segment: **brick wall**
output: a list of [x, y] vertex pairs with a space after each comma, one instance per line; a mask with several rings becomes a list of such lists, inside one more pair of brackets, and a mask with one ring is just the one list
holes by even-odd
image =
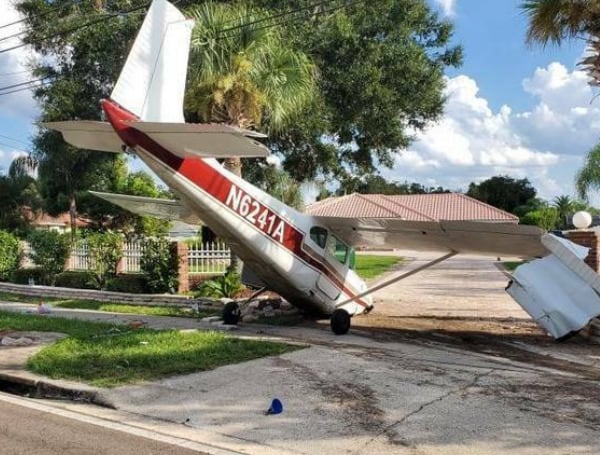
[[573, 230], [566, 233], [569, 240], [573, 242], [586, 247], [590, 249], [588, 256], [585, 258], [585, 262], [594, 270], [598, 273], [600, 270], [600, 255], [599, 257], [600, 232], [591, 230]]

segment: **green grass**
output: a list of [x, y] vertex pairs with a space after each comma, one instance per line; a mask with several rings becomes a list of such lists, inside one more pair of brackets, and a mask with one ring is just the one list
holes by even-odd
[[44, 297], [38, 297], [19, 295], [0, 292], [0, 300], [12, 302], [31, 303], [38, 303], [42, 301], [50, 303], [53, 307], [72, 309], [84, 309], [109, 312], [144, 315], [157, 316], [184, 317], [204, 317], [221, 314], [217, 311], [211, 310], [202, 310], [198, 311], [194, 308], [188, 307], [135, 305], [103, 302], [92, 300], [71, 299]]
[[396, 265], [403, 262], [403, 258], [396, 256], [383, 256], [363, 254], [356, 254], [356, 265], [355, 270], [358, 275], [364, 279], [369, 279], [374, 278], [386, 272]]
[[527, 261], [504, 261], [506, 262], [502, 262], [502, 266], [508, 271], [513, 272], [519, 266], [525, 263]]
[[235, 338], [219, 332], [182, 332], [174, 330], [156, 331], [148, 329], [133, 330], [125, 326], [32, 315], [25, 315], [0, 311], [0, 329], [49, 331], [66, 333], [70, 336], [45, 348], [28, 360], [27, 366], [32, 371], [52, 378], [82, 381], [99, 387], [109, 387], [174, 375], [201, 371], [271, 355], [277, 355], [296, 350], [303, 347], [288, 344]]

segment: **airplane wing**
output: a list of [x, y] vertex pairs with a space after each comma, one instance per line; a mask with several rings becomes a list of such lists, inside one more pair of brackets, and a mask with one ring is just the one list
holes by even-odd
[[90, 193], [105, 200], [121, 207], [133, 213], [144, 216], [153, 216], [159, 218], [175, 221], [181, 221], [190, 224], [201, 224], [200, 218], [178, 201], [174, 200], [153, 198], [102, 192], [90, 191]]
[[468, 221], [409, 221], [396, 218], [347, 218], [320, 216], [313, 216], [313, 223], [327, 228], [336, 236], [353, 247], [395, 248], [416, 250], [449, 251], [497, 256], [538, 257], [546, 255], [548, 251], [541, 242], [542, 230], [534, 226], [501, 223]]
[[183, 158], [190, 156], [194, 156], [202, 158], [222, 158], [234, 156], [245, 157], [264, 157], [269, 155], [269, 148], [252, 138], [263, 138], [267, 136], [257, 132], [221, 124], [200, 124], [145, 122], [132, 122], [131, 126], [147, 135], [168, 150]]
[[48, 129], [55, 130], [61, 132], [66, 142], [76, 147], [84, 149], [113, 152], [117, 153], [122, 151], [123, 142], [116, 133], [111, 125], [107, 122], [91, 121], [78, 121], [45, 122], [39, 124]]

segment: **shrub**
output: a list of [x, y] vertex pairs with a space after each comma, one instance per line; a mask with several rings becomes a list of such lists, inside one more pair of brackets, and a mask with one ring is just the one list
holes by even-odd
[[67, 271], [57, 274], [55, 284], [56, 286], [81, 289], [99, 289], [98, 285], [97, 285], [95, 276], [92, 272], [82, 271]]
[[520, 220], [521, 224], [533, 225], [537, 226], [548, 231], [552, 230], [556, 227], [558, 219], [558, 212], [555, 208], [551, 207], [546, 207], [526, 213]]
[[86, 239], [89, 249], [91, 266], [94, 271], [97, 283], [100, 288], [104, 287], [106, 280], [111, 277], [115, 277], [118, 264], [123, 255], [123, 239], [121, 235], [116, 233], [104, 232], [106, 233], [94, 233], [89, 235]]
[[120, 274], [106, 280], [106, 290], [111, 291], [139, 294], [147, 292], [147, 282], [146, 277], [140, 274]]
[[68, 235], [64, 234], [60, 234], [54, 231], [34, 231], [29, 234], [28, 240], [31, 246], [30, 258], [34, 263], [43, 270], [41, 280], [43, 284], [47, 284], [54, 285], [56, 275], [64, 271], [67, 260], [70, 254], [70, 239]]
[[43, 276], [44, 272], [41, 268], [24, 268], [22, 269], [17, 269], [12, 272], [10, 279], [11, 282], [17, 284], [29, 284], [31, 279], [33, 280], [33, 284], [41, 284], [43, 280]]
[[20, 245], [18, 239], [12, 234], [4, 231], [0, 231], [0, 281], [5, 281], [10, 279], [12, 272], [18, 268], [20, 260]]
[[179, 265], [179, 258], [176, 244], [165, 239], [148, 239], [144, 241], [143, 252], [140, 262], [141, 271], [145, 274], [148, 291], [157, 293], [168, 292], [175, 293], [178, 287]]
[[241, 282], [239, 274], [231, 272], [226, 273], [226, 274], [204, 282], [199, 286], [198, 290], [199, 296], [218, 298], [226, 297], [231, 298], [233, 297], [242, 290], [243, 286]]

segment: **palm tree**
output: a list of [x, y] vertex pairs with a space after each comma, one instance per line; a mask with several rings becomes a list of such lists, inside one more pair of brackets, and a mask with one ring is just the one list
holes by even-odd
[[567, 224], [567, 217], [573, 212], [574, 202], [569, 195], [562, 195], [554, 198], [552, 205], [558, 212], [558, 228], [562, 229], [566, 228]]
[[550, 43], [560, 45], [563, 40], [581, 37], [589, 41], [589, 55], [580, 62], [592, 79], [591, 84], [600, 86], [600, 2], [596, 0], [526, 0], [521, 3], [521, 8], [529, 18], [529, 24], [526, 38], [528, 43], [538, 43], [544, 46]]
[[589, 191], [592, 189], [600, 189], [600, 143], [597, 144], [587, 153], [583, 167], [578, 172], [576, 175], [575, 183], [578, 194], [583, 200], [588, 200]]
[[36, 181], [33, 177], [37, 167], [36, 161], [29, 155], [15, 158], [10, 164], [8, 172], [6, 176], [0, 176], [0, 229], [15, 230], [25, 230], [29, 221], [28, 215], [25, 210], [28, 208], [34, 212], [41, 207], [41, 200], [37, 186]]
[[[248, 129], [260, 127], [268, 132], [281, 131], [312, 100], [316, 90], [316, 70], [309, 57], [284, 41], [280, 29], [268, 23], [268, 12], [241, 4], [225, 4], [206, 2], [188, 11], [196, 23], [192, 36], [190, 72], [185, 110], [204, 122], [220, 122]], [[239, 156], [225, 159], [225, 167], [236, 175], [241, 176], [242, 164]], [[233, 267], [238, 268], [238, 260], [233, 258]]]

